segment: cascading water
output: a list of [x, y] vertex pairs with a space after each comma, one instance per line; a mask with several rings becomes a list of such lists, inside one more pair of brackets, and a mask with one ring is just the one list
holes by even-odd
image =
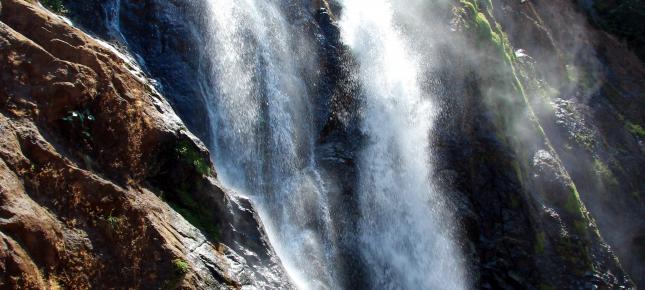
[[293, 15], [305, 17], [308, 11], [291, 1], [245, 1], [211, 0], [208, 8], [210, 37], [208, 54], [213, 63], [211, 74], [214, 88], [209, 107], [212, 122], [214, 159], [221, 179], [228, 186], [252, 198], [258, 207], [270, 239], [295, 284], [302, 289], [341, 289], [347, 286], [340, 281], [336, 263], [339, 255], [336, 245], [340, 239], [356, 241], [356, 253], [369, 276], [364, 287], [378, 289], [465, 289], [457, 252], [450, 241], [449, 227], [440, 222], [442, 201], [429, 180], [429, 133], [432, 124], [433, 108], [428, 95], [422, 92], [418, 83], [419, 73], [415, 65], [416, 59], [395, 27], [392, 11], [387, 1], [342, 0], [343, 9], [340, 24], [342, 39], [357, 59], [362, 96], [356, 96], [362, 103], [361, 127], [369, 142], [360, 152], [358, 190], [355, 194], [359, 206], [355, 232], [339, 232], [335, 229], [324, 180], [320, 176], [315, 157], [316, 126], [313, 115], [313, 102], [306, 81], [316, 77], [315, 50], [309, 47], [311, 37]]
[[109, 33], [112, 38], [120, 42], [124, 45], [127, 45], [127, 42], [121, 31], [120, 24], [120, 10], [121, 0], [113, 0], [111, 1], [107, 1], [105, 6], [105, 10], [107, 25], [105, 26], [109, 28]]
[[360, 248], [368, 266], [374, 289], [465, 289], [457, 252], [449, 238], [448, 226], [441, 220], [444, 201], [429, 181], [430, 165], [428, 145], [434, 110], [429, 96], [422, 91], [418, 82], [420, 75], [417, 65], [422, 60], [411, 52], [403, 35], [396, 29], [391, 4], [386, 0], [344, 0], [340, 24], [343, 41], [350, 47], [358, 61], [364, 103], [361, 128], [371, 141], [361, 153], [359, 163], [360, 175], [358, 195], [361, 215], [359, 224]]
[[209, 2], [212, 36], [210, 55], [214, 61], [213, 75], [216, 83], [216, 90], [211, 111], [213, 121], [215, 162], [220, 169], [220, 177], [229, 186], [249, 195], [257, 204], [271, 240], [291, 277], [300, 288], [337, 288], [331, 273], [330, 259], [333, 255], [333, 248], [330, 244], [332, 233], [324, 186], [316, 169], [313, 153], [314, 132], [309, 96], [302, 77], [307, 74], [306, 63], [314, 54], [308, 51], [306, 39], [300, 31], [289, 24], [282, 12], [283, 7], [270, 1], [242, 1], [217, 0]]

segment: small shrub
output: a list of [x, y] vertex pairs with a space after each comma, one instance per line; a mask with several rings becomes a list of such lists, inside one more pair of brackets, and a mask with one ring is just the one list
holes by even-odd
[[40, 0], [40, 3], [45, 7], [53, 12], [57, 13], [58, 14], [66, 14], [68, 11], [65, 6], [63, 2], [63, 0]]
[[184, 275], [188, 273], [189, 271], [189, 264], [185, 261], [181, 259], [177, 258], [177, 259], [172, 260], [172, 262], [174, 270], [177, 275]]
[[197, 172], [203, 175], [207, 176], [211, 175], [211, 169], [208, 162], [203, 158], [201, 154], [197, 151], [186, 141], [181, 141], [176, 148], [176, 151], [179, 155], [181, 160], [187, 163], [192, 165]]
[[70, 124], [73, 128], [80, 130], [81, 136], [82, 134], [83, 139], [90, 139], [91, 137], [89, 122], [95, 121], [95, 118], [88, 109], [85, 109], [81, 111], [69, 111], [67, 116], [63, 117], [62, 120]]
[[122, 222], [123, 218], [111, 215], [113, 214], [111, 212], [110, 215], [106, 218], [105, 219], [108, 224], [112, 230], [116, 230], [120, 225]]

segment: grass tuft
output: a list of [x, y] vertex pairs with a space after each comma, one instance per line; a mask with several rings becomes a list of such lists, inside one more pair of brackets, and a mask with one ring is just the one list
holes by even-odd
[[645, 138], [645, 130], [643, 127], [638, 124], [633, 123], [631, 122], [627, 122], [626, 125], [626, 129], [631, 133], [636, 136], [640, 138]]
[[203, 175], [210, 176], [211, 174], [211, 169], [208, 162], [202, 156], [198, 151], [194, 149], [188, 141], [181, 141], [176, 148], [176, 151], [179, 155], [181, 160], [193, 166], [195, 170], [199, 173]]
[[179, 258], [177, 259], [172, 260], [173, 267], [176, 274], [179, 275], [184, 275], [188, 273], [190, 268], [188, 263], [187, 262]]

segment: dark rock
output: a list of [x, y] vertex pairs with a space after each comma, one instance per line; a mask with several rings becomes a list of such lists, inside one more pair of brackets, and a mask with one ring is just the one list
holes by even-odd
[[[264, 288], [288, 288], [292, 287], [264, 234], [263, 228], [249, 202], [234, 198], [220, 189], [205, 146], [184, 127], [169, 105], [146, 79], [140, 77], [135, 65], [109, 47], [68, 25], [57, 16], [23, 0], [5, 0], [0, 17], [0, 117], [0, 206], [3, 218], [0, 222], [2, 280], [0, 287], [10, 289], [82, 288], [181, 288], [190, 289], [255, 287]], [[222, 236], [216, 238], [208, 236], [199, 223], [189, 224], [194, 208], [178, 213], [159, 197], [172, 198], [183, 185], [192, 185], [183, 197], [196, 200], [217, 218], [207, 221], [219, 226]], [[163, 184], [156, 182], [160, 176], [174, 176]], [[178, 143], [191, 152], [176, 151]], [[176, 150], [168, 154], [168, 147]]]

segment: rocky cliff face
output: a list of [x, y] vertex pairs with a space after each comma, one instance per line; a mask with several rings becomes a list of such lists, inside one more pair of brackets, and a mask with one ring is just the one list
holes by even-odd
[[[0, 100], [1, 157], [2, 235], [3, 286], [10, 288], [98, 287], [133, 288], [238, 288], [245, 285], [280, 289], [291, 287], [248, 201], [234, 198], [221, 188], [205, 148], [189, 131], [195, 132], [205, 142], [212, 137], [204, 104], [212, 81], [202, 75], [211, 65], [205, 56], [203, 1], [64, 1], [69, 17], [84, 30], [132, 53], [134, 62], [33, 4], [19, 0], [2, 0], [0, 46], [1, 83]], [[474, 286], [486, 289], [607, 289], [643, 287], [645, 222], [644, 182], [645, 154], [644, 78], [642, 40], [634, 23], [640, 15], [617, 1], [468, 1], [443, 1], [428, 13], [428, 22], [451, 32], [436, 46], [438, 67], [432, 82], [439, 93], [442, 112], [433, 136], [436, 163], [434, 175], [451, 198], [461, 228], [461, 242]], [[311, 1], [307, 28], [318, 36], [321, 72], [316, 91], [317, 158], [327, 176], [338, 181], [330, 191], [333, 209], [343, 217], [336, 227], [353, 228], [357, 168], [354, 157], [363, 140], [357, 127], [357, 92], [351, 55], [341, 43], [335, 16], [343, 13], [332, 1]], [[361, 261], [351, 254], [356, 251], [351, 241], [342, 241], [339, 268], [347, 289], [365, 287]], [[151, 84], [143, 75], [157, 80]]]
[[71, 26], [58, 16], [32, 3], [19, 0], [3, 0], [0, 12], [0, 132], [0, 205], [1, 209], [0, 289], [70, 289], [125, 288], [148, 289], [171, 288], [238, 288], [248, 285], [272, 288], [289, 288], [289, 282], [267, 242], [254, 210], [247, 200], [234, 198], [220, 188], [206, 149], [185, 127], [165, 100], [143, 76], [137, 65], [111, 47]]
[[439, 132], [436, 139], [442, 158], [439, 174], [444, 177], [444, 186], [455, 195], [471, 243], [480, 285], [485, 288], [504, 289], [531, 286], [539, 289], [632, 287], [629, 275], [641, 284], [643, 257], [635, 253], [642, 252], [643, 217], [642, 182], [643, 158], [642, 135], [639, 131], [642, 120], [643, 92], [642, 82], [633, 81], [644, 77], [642, 62], [623, 41], [594, 27], [587, 19], [584, 10], [573, 1], [540, 2], [534, 1], [462, 1], [462, 6], [453, 7], [452, 27], [466, 38], [461, 43], [470, 48], [466, 50], [449, 44], [443, 49], [445, 82], [451, 85], [443, 101], [446, 114], [441, 122], [450, 126]]

